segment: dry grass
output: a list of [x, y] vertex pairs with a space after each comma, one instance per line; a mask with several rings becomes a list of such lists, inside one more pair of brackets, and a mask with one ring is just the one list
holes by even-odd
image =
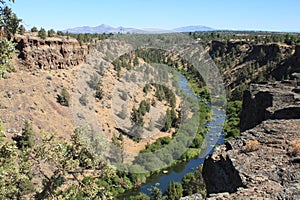
[[291, 149], [290, 154], [293, 156], [300, 156], [300, 141], [295, 141], [291, 143]]
[[260, 143], [256, 140], [252, 140], [245, 143], [247, 144], [244, 146], [244, 151], [246, 152], [250, 152], [258, 150], [259, 144]]

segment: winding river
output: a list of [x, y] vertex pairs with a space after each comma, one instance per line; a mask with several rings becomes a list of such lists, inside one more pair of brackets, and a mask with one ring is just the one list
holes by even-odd
[[[215, 146], [219, 145], [224, 143], [225, 137], [222, 133], [223, 124], [226, 118], [226, 114], [222, 111], [212, 107], [213, 116], [211, 121], [207, 123], [208, 128], [209, 126], [209, 131], [206, 136], [205, 140], [207, 145], [200, 153], [200, 154], [197, 158], [189, 160], [188, 162], [182, 163], [177, 164], [167, 169], [168, 173], [164, 174], [163, 172], [157, 173], [147, 178], [147, 183], [142, 185], [139, 190], [135, 190], [130, 192], [131, 195], [136, 194], [142, 192], [150, 196], [149, 189], [155, 186], [159, 188], [164, 194], [167, 189], [168, 185], [172, 182], [181, 182], [181, 181], [185, 174], [193, 172], [201, 165], [203, 164], [205, 159], [208, 155], [212, 154]], [[201, 100], [197, 97], [196, 97], [189, 87], [187, 79], [183, 75], [179, 74], [179, 86], [183, 89], [185, 93], [199, 100]]]

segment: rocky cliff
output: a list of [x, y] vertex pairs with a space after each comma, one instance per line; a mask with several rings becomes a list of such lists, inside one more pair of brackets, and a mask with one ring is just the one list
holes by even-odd
[[259, 124], [263, 121], [269, 119], [300, 119], [300, 100], [299, 89], [295, 88], [296, 82], [292, 81], [286, 81], [282, 83], [278, 82], [271, 84], [252, 84], [249, 89], [244, 92], [243, 100], [243, 104], [241, 116], [241, 132], [246, 130], [254, 127]]
[[24, 66], [29, 69], [62, 69], [70, 67], [79, 65], [83, 62], [85, 57], [90, 51], [89, 45], [83, 44], [74, 39], [69, 39], [62, 37], [49, 37], [45, 40], [31, 35], [18, 35], [15, 40], [19, 53], [18, 57]]
[[278, 83], [263, 85], [252, 85], [250, 90], [245, 93], [244, 100], [242, 120], [245, 129], [249, 128], [238, 137], [227, 142], [226, 144], [216, 148], [215, 153], [207, 158], [204, 163], [203, 170], [203, 176], [206, 183], [207, 191], [210, 199], [300, 199], [300, 111], [298, 103], [299, 96], [290, 82], [284, 83]]

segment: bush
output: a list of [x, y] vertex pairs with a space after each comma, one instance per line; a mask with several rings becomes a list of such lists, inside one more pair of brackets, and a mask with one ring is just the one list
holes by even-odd
[[61, 105], [66, 106], [68, 107], [70, 104], [70, 95], [66, 88], [63, 88], [61, 91], [60, 95], [58, 95], [58, 101]]
[[191, 195], [197, 193], [201, 194], [204, 197], [206, 197], [206, 188], [204, 180], [202, 176], [202, 166], [198, 167], [195, 173], [189, 173], [184, 176], [182, 180], [183, 192], [184, 195], [186, 196]]
[[47, 36], [46, 31], [44, 28], [41, 28], [38, 32], [38, 36], [42, 39], [46, 39]]
[[183, 189], [181, 183], [177, 182], [172, 182], [171, 185], [170, 183], [166, 192], [167, 198], [169, 200], [177, 200], [181, 198], [183, 193]]
[[31, 30], [31, 32], [38, 32], [38, 31], [37, 27], [33, 27]]
[[18, 29], [19, 34], [23, 35], [26, 31], [25, 27], [22, 25], [20, 25], [19, 30]]
[[12, 65], [11, 60], [13, 55], [16, 51], [15, 46], [15, 44], [10, 41], [6, 38], [0, 38], [0, 78], [2, 78], [5, 72], [10, 72], [14, 70], [13, 66]]
[[80, 104], [84, 106], [87, 106], [88, 102], [87, 94], [83, 94], [79, 99]]
[[48, 30], [48, 37], [52, 37], [55, 36], [55, 31], [53, 29], [49, 29], [51, 30]]

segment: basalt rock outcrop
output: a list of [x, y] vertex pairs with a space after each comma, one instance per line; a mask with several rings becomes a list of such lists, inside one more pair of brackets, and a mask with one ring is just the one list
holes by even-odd
[[243, 104], [241, 116], [241, 132], [246, 130], [254, 127], [259, 124], [263, 121], [269, 119], [300, 119], [300, 95], [297, 86], [295, 89], [296, 81], [286, 81], [284, 82], [278, 82], [271, 84], [252, 84], [249, 89], [244, 92], [243, 100]]
[[31, 69], [63, 69], [79, 65], [83, 63], [86, 55], [88, 54], [90, 49], [89, 45], [81, 43], [74, 39], [61, 38], [57, 37], [49, 37], [44, 40], [38, 37], [26, 35], [26, 36], [19, 35], [15, 39], [19, 53], [18, 57], [21, 62], [26, 68]]
[[[208, 199], [300, 199], [300, 111], [298, 103], [299, 96], [291, 82], [260, 85], [252, 85], [250, 90], [244, 94], [243, 114], [241, 118], [244, 124], [245, 131], [238, 137], [229, 141], [224, 145], [217, 147], [214, 153], [205, 160], [203, 168], [203, 177], [205, 181], [207, 189]], [[248, 120], [250, 125], [246, 126]]]

